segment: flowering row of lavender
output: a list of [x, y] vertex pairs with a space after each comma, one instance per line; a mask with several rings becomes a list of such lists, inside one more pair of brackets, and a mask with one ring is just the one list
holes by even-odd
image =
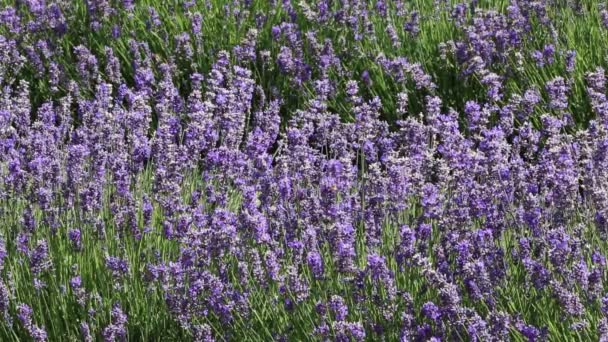
[[608, 9], [594, 1], [365, 1], [361, 0], [205, 1], [20, 0], [0, 3], [0, 341], [318, 341], [593, 341], [608, 341], [608, 109], [605, 47], [608, 42]]

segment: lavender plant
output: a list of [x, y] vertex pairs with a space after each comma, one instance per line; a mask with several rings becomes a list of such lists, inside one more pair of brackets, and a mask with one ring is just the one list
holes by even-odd
[[608, 225], [608, 186], [606, 149], [608, 138], [605, 56], [607, 10], [602, 3], [575, 1], [406, 2], [330, 1], [51, 1], [2, 2], [0, 27], [0, 336], [3, 341], [292, 340], [483, 341], [608, 340], [608, 295], [605, 290]]

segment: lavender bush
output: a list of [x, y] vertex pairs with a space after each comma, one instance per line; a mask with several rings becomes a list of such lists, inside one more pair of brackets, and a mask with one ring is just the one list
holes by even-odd
[[339, 1], [61, 1], [2, 1], [0, 20], [0, 335], [1, 341], [166, 341], [366, 341], [543, 341], [547, 340], [608, 341], [608, 301], [606, 259], [608, 251], [608, 111], [605, 50], [608, 39], [608, 8], [604, 3], [581, 1]]

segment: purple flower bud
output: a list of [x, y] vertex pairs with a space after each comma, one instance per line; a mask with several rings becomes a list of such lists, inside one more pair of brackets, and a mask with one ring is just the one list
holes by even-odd
[[73, 248], [76, 250], [80, 251], [82, 248], [81, 234], [80, 230], [76, 229], [74, 229], [69, 231], [68, 235], [71, 242]]

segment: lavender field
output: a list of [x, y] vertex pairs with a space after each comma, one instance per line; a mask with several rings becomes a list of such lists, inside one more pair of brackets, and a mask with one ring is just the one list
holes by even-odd
[[608, 341], [608, 83], [608, 2], [594, 0], [197, 0], [0, 0], [0, 341]]

